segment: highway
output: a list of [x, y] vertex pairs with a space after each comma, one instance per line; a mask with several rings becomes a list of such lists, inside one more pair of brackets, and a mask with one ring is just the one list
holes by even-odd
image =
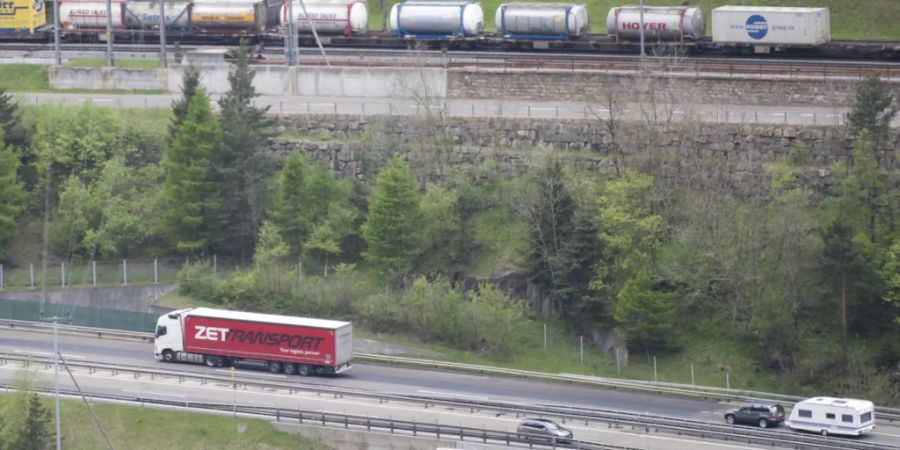
[[[359, 363], [345, 376], [325, 378], [298, 378], [241, 368], [238, 373], [263, 380], [292, 381], [392, 393], [444, 396], [448, 398], [507, 401], [523, 403], [581, 406], [685, 418], [722, 423], [722, 414], [730, 405], [688, 399], [610, 391], [589, 387], [504, 378], [383, 366]], [[218, 383], [201, 384], [194, 382], [115, 375], [100, 371], [93, 374], [81, 369], [75, 371], [79, 382], [87, 392], [166, 399], [272, 406], [410, 420], [512, 431], [520, 419], [502, 414], [435, 407], [425, 409], [421, 404], [381, 403], [373, 400], [337, 399], [306, 393], [232, 389], [230, 385]], [[163, 364], [152, 359], [152, 344], [129, 341], [70, 336], [62, 336], [61, 353], [71, 361], [91, 361], [229, 375], [231, 370], [186, 364]], [[726, 449], [753, 448], [746, 445], [716, 441], [698, 441], [693, 438], [672, 436], [598, 424], [569, 423], [577, 438], [646, 449]], [[51, 356], [51, 334], [4, 329], [0, 338], [0, 351], [24, 355]], [[880, 422], [875, 434], [865, 437], [862, 441], [900, 446], [900, 429]], [[0, 381], [9, 382], [18, 370], [15, 364], [0, 365]], [[40, 379], [50, 380], [48, 368], [41, 368]], [[71, 387], [67, 379], [63, 387]]]
[[[256, 99], [257, 106], [268, 106], [273, 114], [325, 114], [366, 116], [371, 115], [424, 115], [428, 110], [434, 115], [442, 113], [451, 117], [562, 119], [608, 119], [611, 113], [605, 105], [558, 101], [507, 100], [487, 100], [465, 99], [419, 101], [403, 99], [340, 97], [262, 96]], [[667, 116], [671, 121], [692, 120], [710, 123], [747, 124], [840, 125], [849, 109], [839, 107], [795, 106], [709, 105], [661, 105], [657, 110], [658, 122], [664, 122]], [[169, 108], [177, 94], [117, 94], [89, 92], [85, 93], [24, 93], [16, 94], [21, 102], [29, 105], [54, 104], [80, 105], [85, 103], [120, 108]], [[619, 120], [642, 120], [646, 113], [638, 104], [627, 104], [613, 112]], [[900, 115], [891, 124], [900, 128]], [[213, 103], [219, 97], [213, 96]]]

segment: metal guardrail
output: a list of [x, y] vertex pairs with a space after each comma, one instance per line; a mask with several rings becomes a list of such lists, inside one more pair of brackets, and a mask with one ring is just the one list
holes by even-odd
[[[427, 407], [439, 405], [468, 410], [472, 413], [483, 410], [513, 414], [517, 417], [534, 416], [548, 416], [559, 417], [563, 423], [581, 421], [587, 425], [591, 422], [630, 427], [634, 430], [700, 437], [723, 441], [772, 446], [788, 446], [798, 449], [857, 450], [896, 450], [900, 447], [889, 445], [848, 441], [842, 438], [824, 437], [787, 431], [765, 430], [661, 416], [578, 407], [464, 400], [453, 398], [405, 395], [401, 394], [375, 393], [369, 391], [318, 385], [308, 385], [255, 379], [251, 376], [238, 378], [195, 372], [129, 366], [83, 361], [67, 361], [68, 366], [86, 368], [92, 373], [101, 370], [108, 370], [113, 374], [132, 373], [136, 379], [141, 376], [177, 378], [180, 383], [188, 379], [198, 380], [203, 384], [214, 382], [233, 384], [236, 390], [239, 386], [258, 388], [262, 390], [282, 389], [290, 392], [301, 391], [332, 395], [336, 398], [355, 397], [377, 400], [381, 403], [391, 401], [423, 404]], [[17, 354], [0, 354], [0, 365], [13, 361], [28, 363], [35, 362], [49, 366], [53, 360], [46, 356], [34, 357]]]
[[[804, 397], [747, 390], [700, 386], [671, 383], [621, 379], [572, 374], [554, 374], [516, 369], [411, 358], [363, 353], [355, 353], [354, 357], [358, 359], [385, 364], [402, 365], [426, 368], [508, 376], [560, 382], [585, 384], [607, 388], [702, 398], [730, 402], [766, 402], [771, 401], [796, 403], [804, 399]], [[151, 333], [144, 333], [60, 325], [58, 330], [62, 333], [85, 334], [100, 337], [110, 337], [151, 341], [153, 337]], [[47, 323], [0, 319], [0, 326], [47, 330], [51, 330], [54, 325]], [[900, 408], [876, 406], [876, 414], [879, 419], [891, 422], [900, 421]]]
[[[138, 404], [142, 406], [174, 407], [197, 411], [238, 415], [245, 417], [258, 417], [275, 420], [275, 422], [369, 431], [387, 431], [393, 434], [416, 437], [423, 435], [434, 436], [439, 439], [451, 439], [463, 441], [475, 441], [486, 444], [525, 445], [529, 448], [551, 448], [613, 450], [642, 450], [635, 448], [594, 442], [574, 440], [567, 442], [547, 441], [546, 437], [533, 436], [514, 432], [498, 431], [466, 427], [389, 419], [374, 418], [354, 415], [254, 406], [249, 406], [196, 402], [185, 402], [142, 397], [130, 397], [93, 393], [83, 393], [86, 397], [96, 400]], [[60, 390], [60, 396], [78, 397], [81, 393], [71, 390]], [[32, 388], [43, 394], [50, 395], [54, 392], [47, 388]], [[0, 389], [15, 390], [15, 386], [3, 384]]]

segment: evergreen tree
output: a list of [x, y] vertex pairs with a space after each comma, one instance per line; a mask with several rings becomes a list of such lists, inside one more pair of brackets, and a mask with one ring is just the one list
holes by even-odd
[[33, 393], [28, 397], [25, 421], [20, 440], [12, 448], [24, 450], [44, 450], [49, 448], [53, 438], [53, 434], [50, 427], [51, 422], [51, 418], [49, 409], [45, 407], [37, 393]]
[[864, 129], [868, 129], [872, 134], [875, 140], [876, 146], [886, 138], [890, 124], [898, 111], [898, 107], [894, 105], [894, 97], [889, 86], [876, 76], [869, 76], [862, 80], [858, 86], [856, 92], [855, 102], [851, 111], [848, 115], [848, 121], [853, 134], [857, 135]]
[[187, 116], [190, 103], [200, 86], [201, 73], [193, 64], [187, 66], [183, 75], [181, 89], [182, 97], [172, 102], [171, 106], [173, 115], [169, 127], [170, 140], [174, 138], [179, 128]]
[[625, 334], [629, 347], [645, 351], [649, 355], [651, 351], [668, 349], [674, 345], [673, 338], [675, 327], [675, 309], [672, 295], [655, 289], [650, 276], [647, 271], [641, 270], [631, 279], [627, 281], [619, 292], [615, 312], [615, 319]]
[[303, 248], [303, 244], [308, 238], [312, 228], [307, 212], [310, 208], [311, 200], [307, 193], [307, 180], [311, 169], [306, 157], [298, 151], [294, 151], [286, 160], [277, 183], [275, 197], [274, 220], [280, 229], [295, 258], [299, 258]]
[[15, 147], [22, 148], [28, 147], [31, 144], [32, 132], [22, 121], [21, 110], [13, 97], [4, 88], [0, 87], [0, 132], [4, 136], [0, 140], [0, 147], [3, 147], [4, 142], [8, 145]]
[[275, 165], [266, 146], [268, 139], [272, 136], [271, 121], [266, 117], [269, 107], [260, 108], [253, 106], [252, 102], [258, 95], [253, 85], [254, 71], [250, 68], [251, 54], [246, 42], [242, 39], [235, 65], [228, 75], [230, 89], [219, 102], [224, 142], [223, 157], [220, 162], [219, 171], [223, 184], [223, 201], [220, 213], [223, 230], [230, 237], [227, 243], [227, 250], [240, 255], [242, 259], [251, 252], [263, 213], [263, 200], [265, 193], [265, 184], [275, 170]]
[[[19, 159], [13, 151], [2, 144], [2, 130], [0, 130], [0, 243], [4, 243], [16, 233], [16, 221], [24, 206], [24, 196], [23, 187], [17, 177], [17, 170], [20, 165]], [[4, 256], [0, 249], [0, 259]]]
[[170, 234], [178, 250], [185, 253], [197, 253], [207, 251], [219, 241], [220, 231], [218, 220], [218, 212], [221, 205], [221, 186], [217, 168], [221, 157], [222, 135], [218, 120], [212, 113], [205, 91], [201, 87], [192, 100], [186, 117], [165, 157], [163, 164], [165, 171], [165, 181], [162, 194], [162, 202], [165, 207], [165, 218]]
[[393, 157], [379, 175], [369, 201], [369, 215], [362, 227], [362, 234], [368, 246], [364, 256], [372, 265], [385, 272], [405, 272], [411, 269], [413, 260], [419, 252], [419, 231], [421, 222], [419, 208], [419, 195], [409, 167], [400, 157]]

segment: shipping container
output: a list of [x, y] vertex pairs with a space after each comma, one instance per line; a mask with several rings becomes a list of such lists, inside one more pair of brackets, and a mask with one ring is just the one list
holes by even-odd
[[33, 33], [36, 28], [45, 25], [46, 21], [45, 14], [45, 5], [43, 0], [2, 0], [0, 3], [0, 33], [15, 32], [22, 32]]
[[390, 28], [397, 36], [406, 37], [442, 38], [475, 36], [481, 33], [484, 25], [483, 10], [480, 5], [469, 0], [448, 1], [410, 0], [392, 6], [389, 16]]
[[[99, 30], [105, 30], [107, 26], [107, 16], [108, 10], [106, 1], [59, 1], [60, 15], [60, 25], [62, 29]], [[110, 1], [109, 10], [111, 13], [111, 27], [115, 30], [120, 30], [124, 27], [125, 21], [125, 9], [123, 0]]]
[[266, 2], [246, 1], [197, 0], [193, 4], [191, 18], [192, 27], [198, 32], [213, 33], [241, 31], [246, 32], [257, 32], [265, 29], [267, 25], [267, 17], [268, 11]]
[[171, 312], [158, 318], [154, 344], [155, 358], [168, 362], [179, 361], [201, 363], [214, 367], [229, 365], [242, 362], [263, 363], [271, 372], [302, 375], [339, 373], [348, 370], [351, 366], [353, 354], [352, 326], [349, 322], [204, 308], [191, 308]]
[[[160, 15], [160, 5], [158, 1], [128, 1], [126, 4], [126, 15], [127, 27], [130, 29], [159, 29]], [[186, 1], [165, 1], [165, 25], [167, 30], [189, 30], [191, 25], [190, 18], [190, 13], [191, 3]]]
[[580, 37], [589, 33], [589, 24], [587, 8], [582, 4], [513, 3], [499, 5], [495, 14], [495, 24], [499, 33], [505, 37], [532, 39], [568, 39]]
[[304, 2], [306, 13], [304, 16], [304, 10], [299, 1], [289, 6], [286, 2], [282, 8], [281, 25], [287, 25], [289, 13], [293, 11], [294, 21], [297, 33], [311, 33], [310, 21], [314, 25], [317, 33], [330, 34], [340, 34], [351, 35], [355, 33], [365, 33], [368, 29], [368, 11], [365, 3], [358, 0], [341, 2], [315, 3]]
[[[687, 6], [648, 6], [643, 8], [643, 22], [644, 38], [648, 43], [670, 41], [698, 40], [703, 38], [705, 34], [705, 20], [702, 8]], [[612, 7], [607, 14], [607, 25], [608, 33], [615, 37], [617, 41], [639, 41], [641, 33], [641, 8], [637, 6]]]
[[830, 42], [830, 21], [828, 8], [772, 7], [724, 6], [712, 10], [713, 41], [718, 44], [746, 44], [766, 47], [789, 46], [817, 46]]

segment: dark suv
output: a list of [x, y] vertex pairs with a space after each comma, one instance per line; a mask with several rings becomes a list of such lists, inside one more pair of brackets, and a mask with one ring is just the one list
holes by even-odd
[[573, 435], [572, 431], [565, 428], [548, 419], [538, 418], [536, 419], [526, 419], [521, 422], [517, 430], [518, 434], [525, 439], [532, 440], [539, 439], [554, 443], [567, 443], [571, 442]]
[[761, 428], [766, 428], [773, 425], [777, 425], [783, 422], [785, 417], [784, 408], [778, 404], [755, 404], [753, 405], [745, 405], [737, 409], [731, 410], [725, 413], [725, 419], [728, 424], [742, 423], [758, 425]]

